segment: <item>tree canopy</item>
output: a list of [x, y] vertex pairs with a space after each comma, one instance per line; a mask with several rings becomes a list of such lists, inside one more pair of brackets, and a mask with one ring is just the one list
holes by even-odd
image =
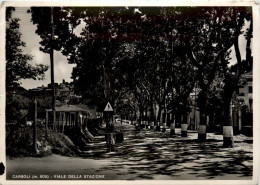
[[[55, 48], [67, 56], [69, 63], [75, 63], [72, 74], [75, 84], [76, 92], [82, 94], [83, 99], [91, 99], [93, 103], [100, 107], [104, 106], [108, 93], [113, 105], [117, 98], [121, 97], [122, 92], [131, 94], [131, 101], [135, 101], [139, 110], [153, 109], [153, 103], [159, 104], [161, 108], [170, 107], [164, 102], [172, 102], [172, 107], [182, 108], [188, 113], [190, 104], [189, 96], [197, 82], [201, 90], [203, 103], [200, 108], [206, 112], [210, 88], [219, 71], [228, 70], [222, 65], [228, 65], [228, 58], [221, 60], [230, 54], [230, 48], [235, 45], [244, 25], [244, 20], [249, 18], [250, 8], [244, 7], [61, 7], [54, 7], [54, 18]], [[33, 22], [39, 25], [37, 32], [42, 38], [43, 51], [48, 52], [50, 16], [50, 8], [36, 8], [31, 8]], [[79, 35], [74, 32], [78, 26], [84, 27]], [[121, 102], [117, 100], [116, 104], [127, 101], [124, 96]], [[252, 38], [249, 33], [246, 38]]]

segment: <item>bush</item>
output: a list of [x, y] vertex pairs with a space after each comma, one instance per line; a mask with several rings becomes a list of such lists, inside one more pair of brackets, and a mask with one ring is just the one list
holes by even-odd
[[15, 157], [19, 157], [32, 156], [41, 157], [45, 156], [50, 155], [53, 153], [62, 155], [67, 156], [75, 156], [76, 154], [75, 146], [71, 140], [66, 136], [62, 134], [58, 133], [57, 133], [51, 130], [48, 130], [48, 138], [46, 141], [45, 134], [45, 129], [40, 127], [37, 128], [37, 144], [38, 154], [36, 155], [34, 151], [33, 142], [33, 128], [28, 126], [24, 126], [17, 128], [13, 128], [15, 129], [12, 135], [7, 135], [6, 144], [6, 153], [8, 156]]

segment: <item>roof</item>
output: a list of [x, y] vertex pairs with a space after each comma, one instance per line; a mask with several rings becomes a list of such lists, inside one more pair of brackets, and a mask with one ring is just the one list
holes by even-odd
[[59, 90], [62, 92], [66, 92], [71, 90], [70, 89], [66, 87]]
[[[71, 105], [65, 104], [67, 105], [63, 105], [59, 107], [56, 107], [55, 111], [58, 112], [87, 112], [89, 116], [90, 119], [97, 119], [96, 110], [97, 109], [90, 109], [87, 105], [81, 104], [75, 105]], [[47, 111], [52, 111], [52, 109], [48, 109]]]
[[[55, 108], [56, 112], [89, 112], [86, 110], [81, 108], [74, 105], [63, 105], [59, 107], [57, 107]], [[47, 111], [52, 111], [52, 109], [48, 109]]]
[[91, 114], [90, 118], [95, 119], [97, 118], [96, 111], [96, 109], [90, 109], [87, 105], [83, 104], [77, 104], [79, 105], [74, 105], [76, 106], [87, 111]]

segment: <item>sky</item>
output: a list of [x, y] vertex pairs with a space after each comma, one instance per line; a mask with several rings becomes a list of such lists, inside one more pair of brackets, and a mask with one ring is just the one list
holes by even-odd
[[[22, 34], [22, 39], [26, 44], [26, 48], [24, 48], [24, 52], [33, 55], [33, 60], [29, 62], [33, 65], [37, 64], [41, 64], [50, 65], [50, 56], [44, 53], [39, 50], [40, 45], [39, 43], [41, 40], [39, 36], [35, 33], [36, 25], [33, 25], [31, 21], [31, 14], [27, 13], [28, 8], [18, 7], [13, 13], [13, 17], [17, 17], [21, 19], [20, 24], [20, 31]], [[66, 57], [62, 55], [60, 51], [54, 51], [54, 77], [56, 83], [61, 83], [63, 79], [68, 82], [72, 82], [71, 75], [72, 69], [75, 64], [68, 64]], [[45, 86], [51, 82], [50, 77], [50, 67], [45, 75], [45, 80], [35, 80], [29, 79], [21, 80], [21, 86], [27, 89], [35, 88], [43, 85]], [[245, 59], [245, 51], [246, 41], [243, 35], [239, 37], [239, 43], [241, 54], [242, 59]], [[235, 59], [236, 59], [234, 49], [232, 48], [231, 59], [230, 63], [232, 64], [236, 62]], [[80, 25], [76, 30], [76, 34], [79, 34], [84, 26]], [[249, 26], [247, 22], [244, 31]]]
[[[20, 31], [22, 35], [21, 39], [25, 42], [26, 42], [26, 48], [24, 48], [24, 53], [27, 53], [33, 55], [33, 60], [29, 62], [33, 65], [38, 64], [44, 64], [50, 66], [50, 59], [50, 55], [44, 53], [39, 50], [40, 46], [39, 42], [41, 41], [40, 37], [35, 33], [36, 27], [36, 25], [33, 25], [31, 21], [30, 23], [31, 18], [31, 14], [27, 13], [28, 8], [24, 8], [18, 7], [20, 8], [16, 8], [15, 12], [13, 12], [13, 17], [17, 17], [21, 19], [20, 24]], [[60, 83], [61, 83], [63, 79], [68, 82], [72, 81], [71, 76], [72, 69], [74, 65], [72, 64], [68, 64], [66, 57], [62, 55], [60, 51], [54, 51], [54, 70], [55, 82]], [[51, 82], [50, 77], [50, 67], [49, 68], [45, 75], [45, 79], [43, 80], [35, 80], [29, 79], [21, 80], [21, 86], [27, 89], [29, 89], [44, 85], [45, 86]]]

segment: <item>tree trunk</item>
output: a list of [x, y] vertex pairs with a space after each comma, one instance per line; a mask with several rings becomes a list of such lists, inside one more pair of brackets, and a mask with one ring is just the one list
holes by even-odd
[[209, 127], [208, 125], [209, 131], [208, 132], [212, 133], [214, 131], [213, 127], [214, 129], [215, 121], [215, 114], [213, 113], [212, 112], [209, 116]]
[[154, 113], [153, 101], [151, 99], [151, 109], [150, 122], [150, 129], [154, 129], [154, 126], [156, 121]]
[[163, 125], [162, 132], [166, 132], [167, 118], [167, 110], [166, 99], [166, 95], [165, 93], [163, 97], [164, 109], [163, 108], [164, 112], [162, 121], [163, 123], [162, 122]]
[[145, 127], [148, 128], [148, 106], [146, 106], [145, 111], [146, 115], [145, 113]]
[[253, 60], [251, 49], [251, 41], [253, 29], [253, 23], [252, 19], [251, 19], [249, 28], [247, 33], [247, 37], [246, 40], [247, 38], [246, 50], [246, 54], [247, 68], [250, 68], [252, 64]]
[[143, 111], [144, 111], [143, 107], [139, 107], [139, 124], [141, 124], [143, 120]]
[[238, 126], [239, 132], [240, 133], [241, 132], [242, 124], [242, 118], [241, 120], [242, 114], [241, 107], [239, 107], [238, 119], [240, 120], [238, 120], [239, 128]]
[[[176, 118], [175, 113], [176, 115], [175, 107], [173, 101], [172, 102], [172, 106], [171, 104], [172, 109], [171, 113], [172, 117], [171, 115], [170, 126], [170, 133], [171, 137], [173, 135], [175, 135], [175, 122]], [[172, 97], [174, 97], [174, 94], [173, 87], [171, 93]]]
[[224, 90], [224, 107], [223, 124], [223, 147], [230, 147], [232, 148], [234, 144], [233, 137], [233, 132], [232, 117], [231, 104], [232, 96], [233, 92], [234, 92], [230, 86], [226, 84]]
[[166, 132], [167, 119], [167, 115], [166, 102], [164, 106], [164, 111], [162, 120], [163, 124], [162, 122], [163, 125], [162, 132]]
[[163, 124], [162, 122], [163, 125], [162, 132], [166, 132], [167, 120], [167, 114], [166, 109], [164, 109], [163, 118]]
[[201, 101], [200, 106], [200, 123], [198, 133], [198, 141], [206, 141], [206, 134], [207, 136], [206, 131], [207, 117], [207, 113], [208, 97], [208, 89], [202, 89], [200, 101]]
[[157, 118], [156, 129], [156, 131], [160, 131], [161, 119], [161, 113], [162, 107], [161, 109], [161, 104], [160, 102], [159, 107]]
[[183, 120], [181, 126], [181, 137], [187, 137], [187, 126], [188, 128], [187, 119], [188, 114], [185, 112], [183, 114]]
[[172, 113], [171, 112], [172, 116], [170, 128], [170, 135], [175, 135], [175, 116], [173, 110]]

